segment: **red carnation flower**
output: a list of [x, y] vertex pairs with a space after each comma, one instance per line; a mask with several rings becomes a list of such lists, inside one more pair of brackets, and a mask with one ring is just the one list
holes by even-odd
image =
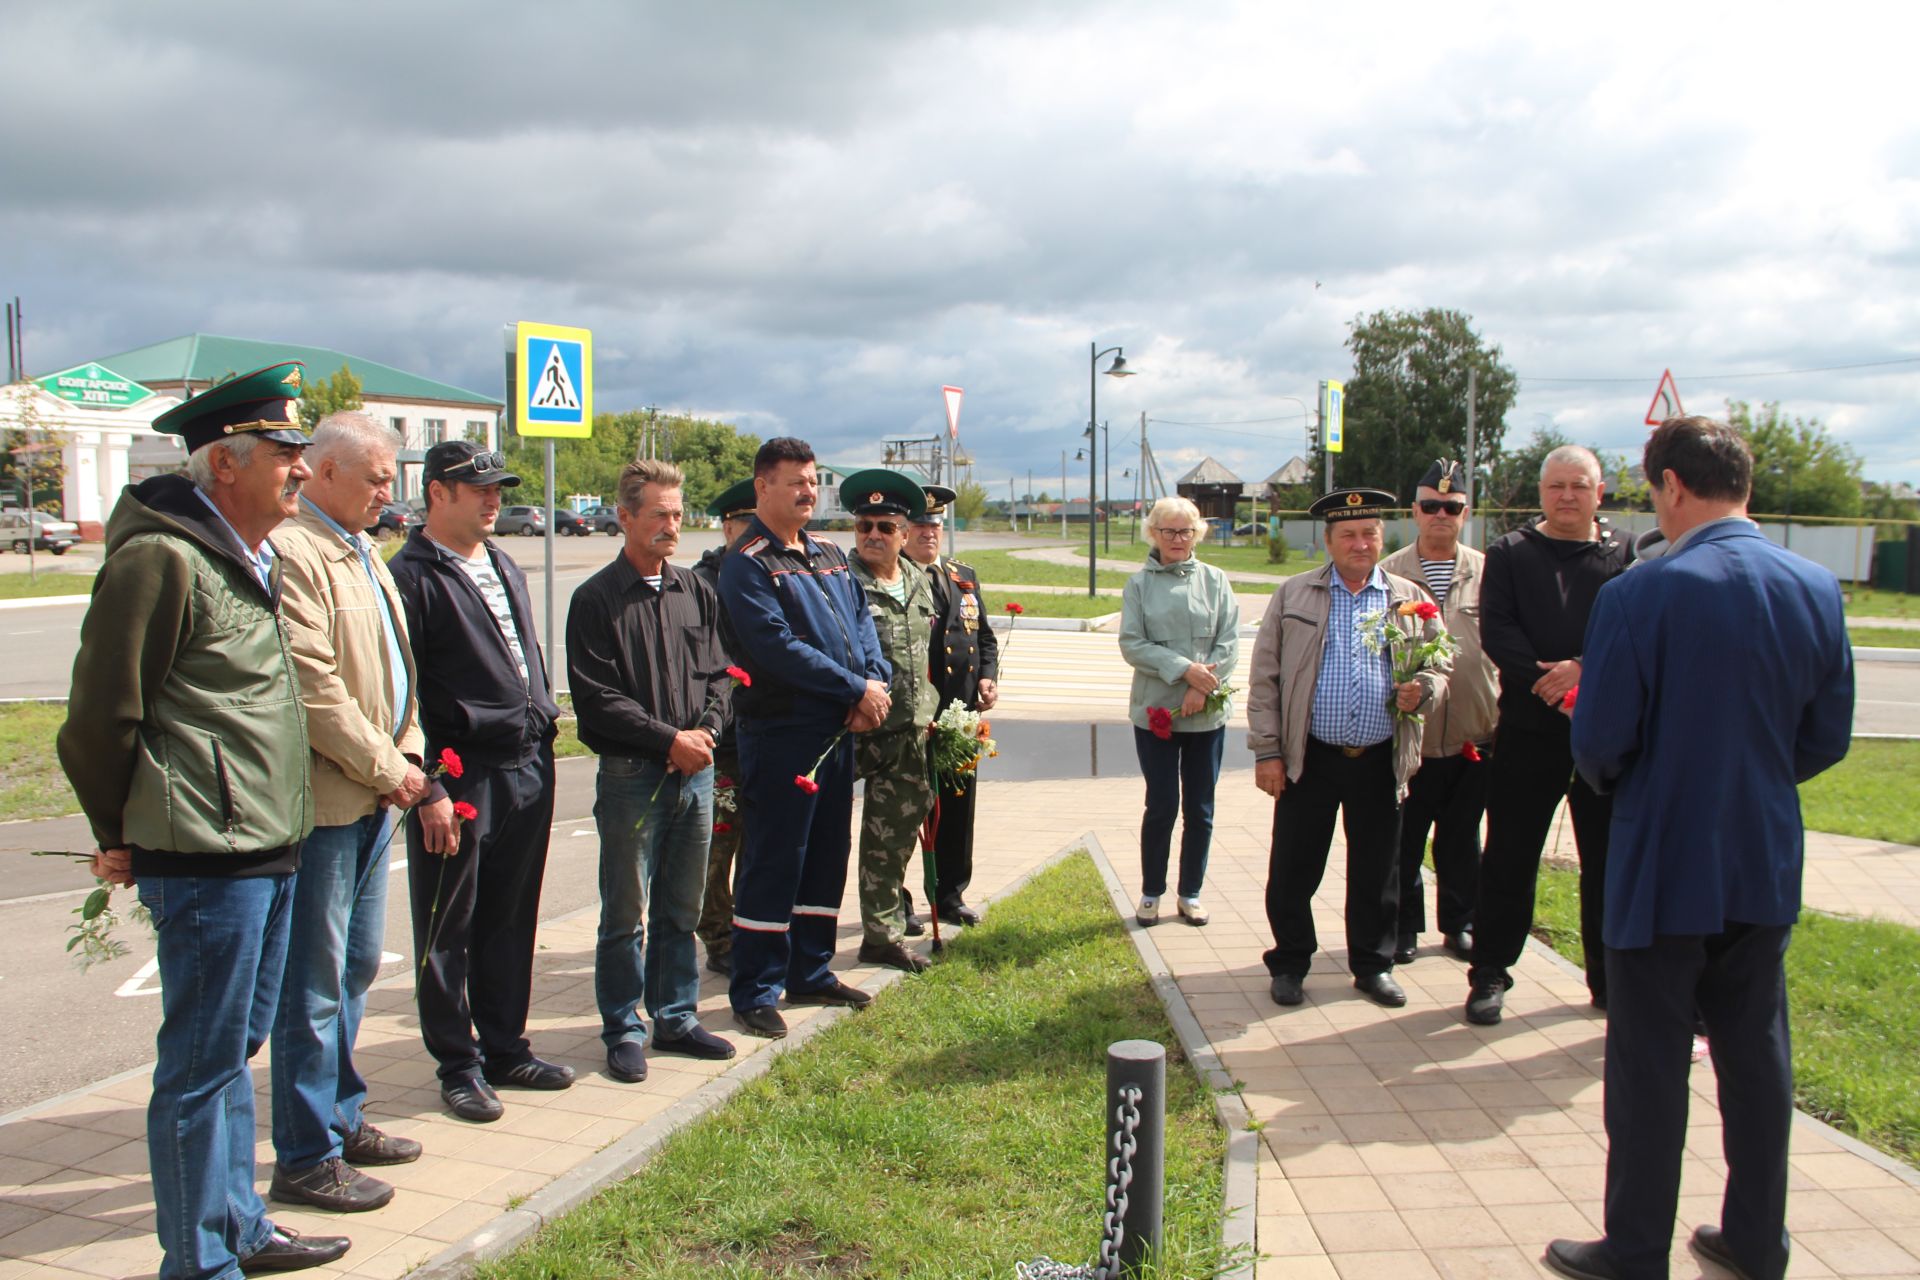
[[456, 801], [453, 807], [455, 815], [465, 821], [471, 821], [477, 818], [478, 812], [474, 805], [464, 801]]
[[807, 794], [814, 794], [819, 792], [820, 788], [819, 784], [807, 775], [796, 775], [794, 779], [794, 785]]
[[1423, 620], [1431, 620], [1440, 616], [1441, 611], [1439, 607], [1430, 601], [1423, 601], [1418, 604], [1415, 610], [1416, 616]]
[[739, 666], [728, 666], [725, 673], [743, 687], [751, 687], [752, 679], [749, 673]]
[[451, 747], [442, 749], [439, 758], [439, 763], [442, 770], [454, 778], [460, 778], [463, 774], [463, 764], [460, 757]]
[[1461, 754], [1468, 762], [1478, 762], [1482, 760], [1482, 755], [1477, 746], [1472, 740], [1467, 740], [1462, 747]]
[[712, 829], [715, 834], [725, 834], [731, 832], [732, 828], [731, 824], [723, 821], [713, 823]]
[[1561, 707], [1568, 711], [1574, 710], [1577, 702], [1578, 685], [1568, 690], [1561, 700]]
[[1019, 602], [1009, 601], [1004, 606], [1006, 612], [1015, 615], [1020, 615], [1024, 614], [1024, 608]]
[[720, 776], [715, 779], [715, 787], [719, 789], [730, 789], [736, 786], [735, 780], [727, 776]]
[[1172, 735], [1172, 713], [1165, 707], [1150, 707], [1147, 712], [1148, 726], [1153, 735], [1162, 740], [1169, 740]]

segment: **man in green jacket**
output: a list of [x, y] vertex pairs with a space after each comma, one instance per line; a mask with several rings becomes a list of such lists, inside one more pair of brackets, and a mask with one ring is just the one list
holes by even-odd
[[147, 1132], [164, 1280], [329, 1264], [347, 1251], [345, 1237], [302, 1237], [272, 1223], [254, 1186], [254, 1091], [248, 1061], [267, 1039], [286, 957], [293, 882], [302, 843], [313, 825], [306, 726], [293, 657], [279, 614], [281, 570], [267, 534], [297, 508], [300, 486], [309, 476], [295, 410], [303, 368], [288, 362], [228, 381], [160, 416], [154, 427], [186, 438], [189, 475], [159, 476], [125, 490], [108, 521], [107, 553], [83, 627], [58, 754], [98, 841], [94, 873], [118, 886], [134, 885], [154, 924], [163, 997]]

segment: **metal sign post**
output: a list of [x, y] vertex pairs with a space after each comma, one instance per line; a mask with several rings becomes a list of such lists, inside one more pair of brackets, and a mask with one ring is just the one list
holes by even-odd
[[[545, 437], [545, 636], [550, 656], [555, 648], [555, 585], [554, 542], [557, 536], [555, 517], [555, 438], [586, 439], [592, 435], [592, 336], [590, 330], [520, 321], [513, 329], [513, 373], [510, 397], [515, 429], [521, 437]], [[551, 657], [546, 665], [549, 693], [555, 687]]]

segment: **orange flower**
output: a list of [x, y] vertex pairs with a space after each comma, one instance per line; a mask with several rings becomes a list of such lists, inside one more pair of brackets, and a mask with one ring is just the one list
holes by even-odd
[[1419, 607], [1417, 603], [1412, 601], [1407, 601], [1398, 606], [1396, 611], [1400, 616], [1407, 617], [1415, 616]]

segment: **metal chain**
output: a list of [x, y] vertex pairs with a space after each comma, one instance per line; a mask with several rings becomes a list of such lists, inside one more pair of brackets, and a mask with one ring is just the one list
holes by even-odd
[[1140, 1120], [1138, 1105], [1144, 1094], [1138, 1085], [1127, 1085], [1120, 1092], [1120, 1101], [1115, 1110], [1116, 1129], [1111, 1140], [1114, 1153], [1109, 1161], [1102, 1239], [1094, 1262], [1086, 1265], [1065, 1264], [1043, 1256], [1030, 1262], [1016, 1262], [1016, 1280], [1115, 1280], [1120, 1271], [1119, 1254], [1125, 1235], [1124, 1221], [1129, 1205], [1129, 1193], [1133, 1178], [1131, 1161], [1139, 1146], [1135, 1136]]

